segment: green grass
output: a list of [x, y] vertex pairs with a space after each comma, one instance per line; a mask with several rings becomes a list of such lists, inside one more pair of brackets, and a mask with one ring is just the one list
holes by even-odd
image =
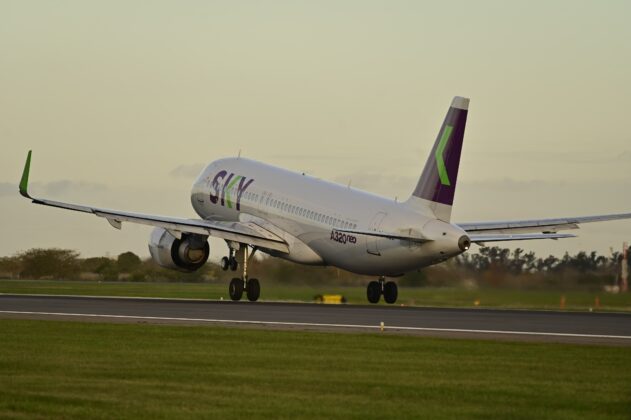
[[611, 418], [628, 419], [631, 412], [631, 353], [626, 348], [552, 344], [433, 339], [385, 334], [353, 334], [302, 332], [234, 328], [12, 320], [0, 320], [0, 418], [299, 418], [490, 418]]
[[[468, 290], [456, 288], [408, 288], [400, 287], [398, 304], [430, 306], [465, 307], [474, 307], [477, 300], [480, 307], [538, 309], [560, 309], [561, 296], [565, 296], [565, 310], [590, 310], [631, 311], [631, 293], [615, 294], [574, 291], [570, 292], [539, 290], [530, 291], [526, 290], [491, 289]], [[120, 296], [181, 298], [218, 299], [228, 299], [227, 283], [174, 283], [128, 282], [63, 281], [41, 280], [0, 280], [0, 293], [19, 293]], [[365, 287], [345, 287], [325, 285], [286, 285], [273, 282], [262, 282], [261, 300], [312, 301], [314, 296], [320, 294], [343, 294], [350, 303], [366, 303]], [[601, 305], [596, 308], [595, 301], [598, 296]]]

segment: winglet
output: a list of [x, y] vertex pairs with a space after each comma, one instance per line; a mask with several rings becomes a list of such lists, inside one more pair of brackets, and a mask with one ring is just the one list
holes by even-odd
[[32, 151], [29, 150], [21, 179], [19, 186], [19, 191], [21, 195], [27, 198], [32, 198], [28, 193], [28, 182], [30, 167]]

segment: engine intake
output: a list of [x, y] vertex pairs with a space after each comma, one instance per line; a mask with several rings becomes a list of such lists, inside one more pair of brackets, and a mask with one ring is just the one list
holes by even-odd
[[206, 236], [191, 234], [183, 234], [180, 240], [163, 228], [154, 228], [151, 234], [149, 244], [149, 250], [153, 260], [160, 266], [167, 268], [185, 272], [192, 272], [197, 270], [205, 264], [210, 254], [210, 248]]

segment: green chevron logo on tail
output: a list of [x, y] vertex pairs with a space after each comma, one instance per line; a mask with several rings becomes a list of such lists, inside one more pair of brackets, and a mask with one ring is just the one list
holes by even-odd
[[443, 157], [443, 153], [452, 132], [454, 126], [446, 125], [442, 135], [435, 153], [435, 158], [437, 166], [440, 179], [442, 185], [451, 186], [447, 171]]

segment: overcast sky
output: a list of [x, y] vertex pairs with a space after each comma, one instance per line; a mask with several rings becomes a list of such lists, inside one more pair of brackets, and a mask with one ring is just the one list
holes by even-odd
[[[631, 111], [631, 1], [532, 1], [528, 2], [482, 1], [423, 2], [419, 1], [23, 1], [0, 0], [0, 233], [0, 256], [35, 247], [77, 248], [85, 257], [131, 250], [146, 257], [150, 228], [125, 224], [122, 231], [113, 230], [104, 219], [32, 205], [17, 195], [17, 185], [28, 149], [34, 150], [31, 174], [32, 194], [94, 205], [193, 218], [189, 197], [191, 182], [204, 163], [241, 152], [244, 156], [325, 178], [392, 197], [406, 198], [414, 187], [453, 95], [472, 98], [453, 215], [455, 221], [468, 221], [586, 215], [631, 211], [631, 132], [625, 124]], [[539, 252], [558, 254], [593, 249], [605, 254], [631, 236], [630, 221], [585, 226], [579, 239], [514, 244]], [[225, 253], [225, 245], [213, 240], [215, 260]]]

